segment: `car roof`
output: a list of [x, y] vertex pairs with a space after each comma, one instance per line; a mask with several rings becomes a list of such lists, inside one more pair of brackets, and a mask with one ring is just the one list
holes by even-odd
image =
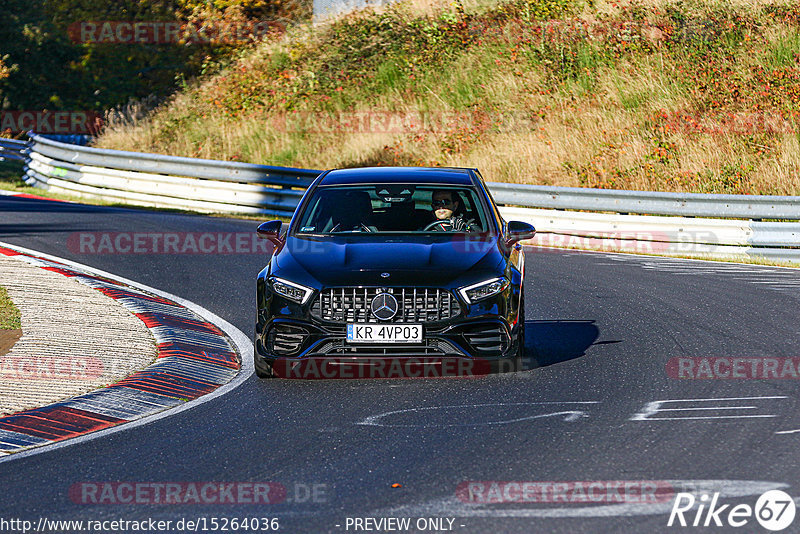
[[384, 183], [433, 183], [438, 184], [470, 186], [474, 184], [471, 172], [469, 168], [423, 167], [364, 167], [332, 170], [325, 174], [317, 185], [321, 186], [355, 184]]

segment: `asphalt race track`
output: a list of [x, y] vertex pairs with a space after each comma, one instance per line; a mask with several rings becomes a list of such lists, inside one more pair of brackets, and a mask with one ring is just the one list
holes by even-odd
[[[517, 374], [466, 379], [414, 380], [260, 380], [253, 376], [229, 394], [160, 421], [60, 449], [0, 463], [0, 518], [85, 520], [277, 517], [283, 532], [355, 532], [354, 518], [450, 518], [455, 532], [577, 532], [764, 531], [752, 517], [745, 529], [667, 527], [672, 503], [594, 502], [579, 501], [475, 503], [456, 491], [470, 481], [597, 482], [618, 481], [651, 482], [661, 487], [723, 493], [722, 504], [753, 504], [762, 492], [776, 487], [800, 498], [800, 430], [800, 384], [794, 379], [678, 379], [668, 376], [669, 359], [683, 357], [734, 358], [797, 357], [800, 322], [800, 272], [775, 268], [609, 254], [530, 249], [526, 251], [527, 362], [540, 367]], [[66, 244], [78, 232], [255, 232], [256, 222], [97, 207], [0, 196], [0, 240], [90, 265], [196, 302], [252, 336], [255, 304], [254, 277], [267, 261], [263, 254], [85, 254]], [[274, 504], [97, 504], [74, 502], [69, 489], [82, 482], [275, 482], [287, 489], [287, 500]], [[786, 532], [800, 532], [800, 517]]]

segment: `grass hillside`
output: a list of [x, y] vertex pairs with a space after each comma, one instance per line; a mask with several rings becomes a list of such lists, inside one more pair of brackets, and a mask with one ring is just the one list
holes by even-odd
[[325, 25], [293, 27], [280, 42], [264, 43], [246, 52], [229, 69], [197, 80], [141, 123], [112, 125], [96, 143], [102, 147], [322, 169], [335, 167], [406, 164], [479, 167], [489, 180], [590, 187], [747, 194], [800, 194], [800, 5], [795, 2], [759, 1], [708, 2], [525, 0], [425, 6], [417, 1], [354, 14]]

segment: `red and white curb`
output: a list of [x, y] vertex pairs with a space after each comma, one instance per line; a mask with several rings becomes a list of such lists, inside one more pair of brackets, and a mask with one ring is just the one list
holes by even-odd
[[31, 194], [5, 190], [0, 190], [0, 196], [11, 196], [29, 199], [40, 200], [44, 200], [56, 202], [75, 203], [74, 201], [55, 199]]
[[140, 425], [173, 414], [226, 393], [239, 385], [252, 374], [252, 344], [241, 331], [202, 307], [174, 296], [117, 276], [66, 260], [0, 242], [0, 254], [16, 257], [33, 265], [64, 275], [99, 291], [112, 298], [144, 322], [156, 340], [159, 355], [153, 364], [107, 387], [44, 407], [27, 410], [0, 418], [0, 461], [8, 460]]

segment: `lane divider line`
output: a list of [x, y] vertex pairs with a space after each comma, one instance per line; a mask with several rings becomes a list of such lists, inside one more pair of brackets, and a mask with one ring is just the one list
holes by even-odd
[[35, 266], [64, 275], [95, 289], [114, 299], [143, 322], [153, 335], [159, 354], [153, 364], [107, 387], [43, 407], [22, 411], [0, 418], [0, 463], [92, 439], [152, 422], [201, 404], [235, 389], [253, 374], [252, 345], [248, 337], [232, 325], [200, 306], [165, 292], [74, 262], [13, 245], [0, 242], [0, 254], [15, 257]]

